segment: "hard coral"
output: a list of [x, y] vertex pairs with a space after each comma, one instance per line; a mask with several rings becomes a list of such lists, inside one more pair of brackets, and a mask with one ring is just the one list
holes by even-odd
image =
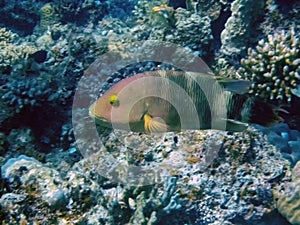
[[134, 11], [135, 18], [138, 25], [135, 28], [141, 38], [146, 39], [165, 41], [171, 42], [195, 50], [197, 55], [205, 57], [209, 53], [211, 53], [211, 45], [213, 37], [211, 27], [211, 21], [210, 17], [203, 14], [199, 14], [180, 7], [175, 9], [167, 5], [162, 1], [153, 3], [154, 2], [149, 3], [144, 1], [139, 1]]
[[37, 51], [37, 50], [34, 45], [24, 44], [16, 44], [17, 38], [18, 40], [18, 35], [10, 31], [6, 30], [6, 28], [1, 28], [0, 31], [0, 71], [4, 71], [13, 64], [16, 60], [21, 59], [27, 59], [29, 55]]
[[193, 6], [194, 9], [198, 12], [206, 15], [210, 17], [212, 19], [210, 20], [215, 20], [219, 18], [222, 12], [223, 13], [224, 11], [228, 11], [230, 7], [230, 2], [231, 4], [232, 0], [220, 0], [222, 1], [216, 0], [205, 1], [201, 0], [195, 1], [189, 0], [190, 4], [189, 5]]
[[33, 33], [34, 28], [37, 24], [39, 19], [39, 10], [44, 1], [42, 0], [33, 0], [23, 1], [13, 0], [7, 1], [0, 1], [1, 26], [4, 26], [23, 36], [28, 35]]
[[49, 98], [51, 94], [51, 88], [49, 88], [49, 82], [35, 79], [23, 79], [17, 80], [11, 80], [11, 82], [7, 83], [5, 87], [6, 91], [6, 92], [2, 97], [8, 104], [9, 105], [14, 107], [17, 113], [19, 113], [24, 107], [28, 107], [39, 106], [43, 104], [45, 100]]
[[50, 25], [51, 26], [54, 25], [54, 24], [59, 22], [59, 18], [58, 15], [55, 10], [52, 4], [50, 3], [46, 3], [40, 10], [40, 27], [41, 31], [46, 31]]
[[169, 36], [171, 41], [181, 45], [186, 46], [190, 48], [195, 51], [198, 51], [198, 54], [201, 56], [210, 51], [210, 45], [213, 39], [211, 27], [211, 22], [210, 17], [190, 12], [182, 8], [178, 8], [174, 14], [176, 21], [175, 25], [176, 29], [173, 34]]
[[93, 22], [97, 22], [104, 17], [107, 13], [107, 7], [106, 3], [104, 3], [97, 1], [90, 1], [80, 0], [76, 1], [70, 0], [54, 0], [53, 2], [53, 6], [56, 11], [57, 11], [61, 18], [61, 22], [65, 23], [69, 23], [69, 22], [73, 23], [84, 24], [89, 21]]
[[256, 49], [248, 49], [248, 54], [247, 58], [241, 60], [242, 66], [240, 70], [242, 76], [255, 82], [252, 86], [250, 92], [255, 95], [266, 99], [284, 102], [290, 102], [293, 94], [298, 96], [300, 96], [299, 91], [297, 88], [300, 83], [300, 40], [297, 36], [295, 30], [292, 28], [289, 32], [283, 31], [267, 36], [267, 40], [260, 40]]
[[260, 18], [262, 18], [264, 11], [263, 12], [264, 6], [264, 0], [255, 1], [249, 0], [235, 0], [231, 5], [231, 12], [232, 12], [231, 16], [227, 21], [225, 25], [225, 29], [221, 32], [221, 41], [222, 45], [221, 49], [221, 53], [231, 58], [234, 55], [238, 56], [246, 50], [246, 46], [251, 42], [251, 38], [255, 32], [255, 23], [259, 21]]
[[292, 172], [292, 181], [289, 183], [285, 185], [284, 190], [279, 192], [277, 198], [278, 196], [277, 206], [279, 211], [291, 224], [296, 225], [300, 224], [300, 212], [299, 208], [300, 204], [299, 198], [300, 200], [300, 178], [299, 173], [300, 163], [298, 162], [295, 166]]
[[166, 1], [156, 0], [149, 2], [151, 1], [144, 0], [139, 0], [134, 8], [133, 13], [133, 14], [137, 22], [138, 23], [147, 25], [147, 24], [152, 22], [152, 17], [153, 13], [152, 11], [153, 7], [158, 6], [161, 4], [166, 4]]

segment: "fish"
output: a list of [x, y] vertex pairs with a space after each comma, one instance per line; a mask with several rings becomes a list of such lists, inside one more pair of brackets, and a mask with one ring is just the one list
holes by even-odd
[[174, 9], [166, 4], [162, 4], [158, 6], [154, 6], [152, 9], [153, 12], [173, 12], [174, 10]]
[[[252, 116], [251, 112], [261, 112], [264, 110], [253, 110], [252, 107], [268, 107], [266, 103], [258, 104], [250, 98], [247, 94], [249, 88], [253, 82], [246, 80], [236, 80], [214, 76], [209, 73], [188, 72], [169, 70], [157, 70], [137, 74], [123, 79], [114, 85], [101, 96], [93, 102], [89, 109], [89, 115], [94, 119], [96, 123], [106, 127], [143, 133], [156, 133], [187, 130], [201, 130], [212, 129], [236, 132], [241, 132], [247, 129], [248, 123], [255, 119], [256, 123], [260, 121]], [[261, 121], [265, 125], [278, 120], [278, 116], [271, 110], [267, 110], [271, 121], [268, 120], [268, 115]]]
[[[162, 4], [158, 6], [154, 6], [152, 9], [153, 14], [153, 18], [151, 18], [155, 21], [156, 20], [162, 23], [165, 22], [166, 22], [165, 26], [166, 25], [174, 26], [176, 21], [175, 22], [174, 12], [175, 12], [173, 7], [171, 7], [166, 4]], [[163, 18], [163, 20], [160, 19]]]

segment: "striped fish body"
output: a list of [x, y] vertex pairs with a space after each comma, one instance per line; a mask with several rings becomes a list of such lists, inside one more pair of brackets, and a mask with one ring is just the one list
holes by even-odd
[[151, 71], [129, 77], [122, 80], [111, 88], [92, 104], [90, 108], [90, 115], [95, 118], [98, 122], [106, 126], [112, 126], [118, 129], [149, 133], [154, 132], [177, 131], [191, 129], [213, 129], [239, 131], [246, 129], [247, 125], [241, 122], [235, 121], [235, 118], [227, 119], [227, 115], [232, 115], [237, 118], [242, 111], [246, 97], [234, 97], [246, 92], [252, 82], [240, 80], [236, 81], [230, 80], [221, 80], [209, 74], [189, 72], [171, 71]]

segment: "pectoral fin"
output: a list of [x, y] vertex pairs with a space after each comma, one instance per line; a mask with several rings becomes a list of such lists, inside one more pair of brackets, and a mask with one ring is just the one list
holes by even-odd
[[154, 117], [154, 118], [147, 114], [145, 114], [143, 118], [144, 120], [144, 128], [147, 133], [155, 133], [166, 132], [168, 131], [168, 127], [164, 121], [160, 118], [158, 117]]

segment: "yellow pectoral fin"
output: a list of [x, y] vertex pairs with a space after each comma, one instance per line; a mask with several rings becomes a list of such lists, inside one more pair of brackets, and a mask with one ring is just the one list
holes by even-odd
[[162, 119], [158, 117], [154, 117], [154, 118], [147, 114], [145, 114], [144, 117], [144, 128], [147, 133], [154, 133], [167, 132], [168, 130], [168, 126], [166, 124]]

